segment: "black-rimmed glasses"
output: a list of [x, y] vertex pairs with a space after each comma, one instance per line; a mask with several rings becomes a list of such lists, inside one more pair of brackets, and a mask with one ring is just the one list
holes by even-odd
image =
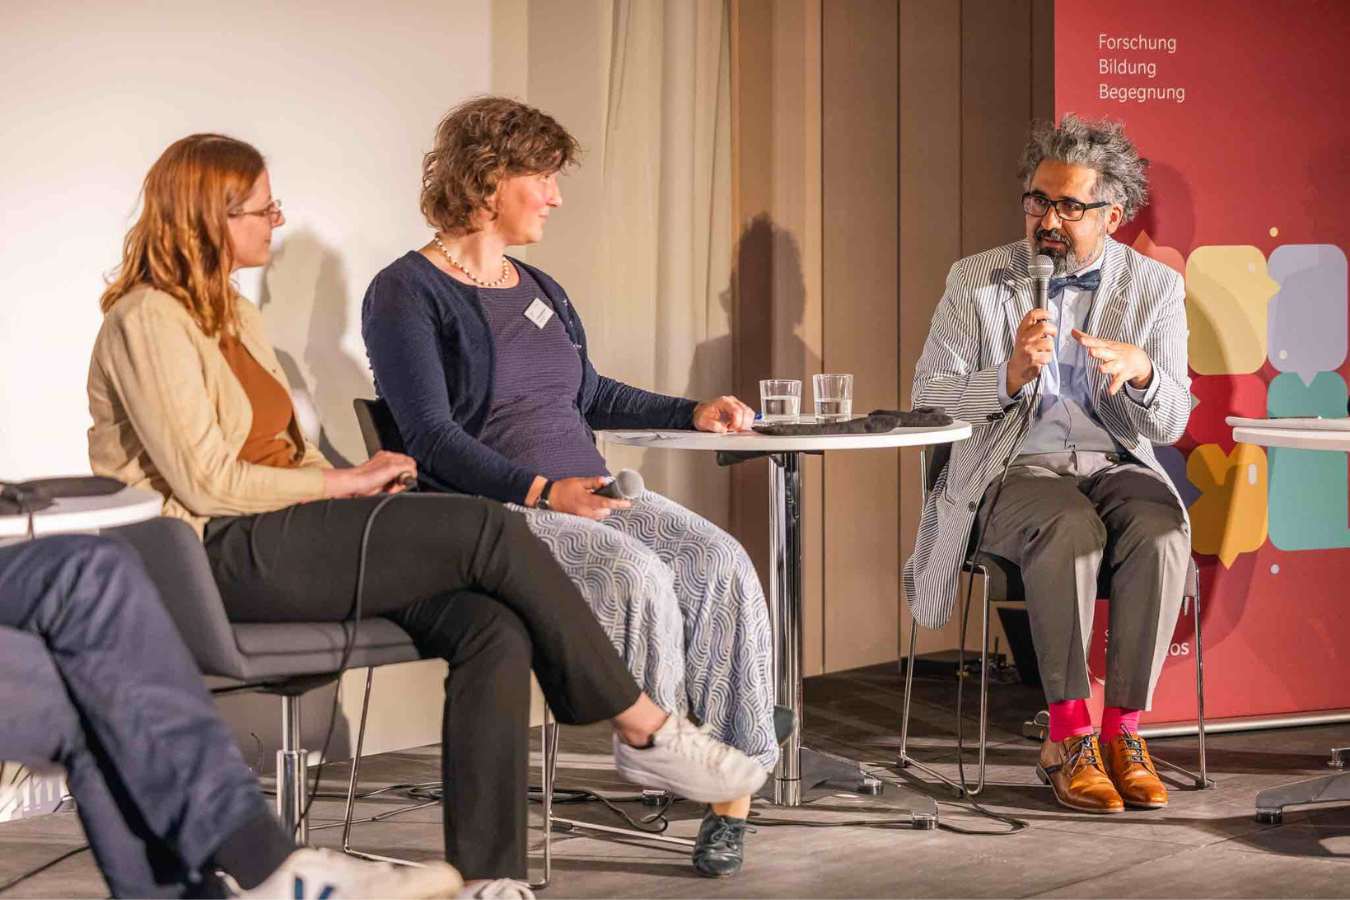
[[1060, 220], [1071, 222], [1081, 220], [1088, 210], [1104, 207], [1110, 205], [1106, 200], [1088, 204], [1069, 198], [1053, 200], [1037, 192], [1027, 192], [1022, 195], [1022, 206], [1026, 214], [1038, 218], [1043, 217], [1053, 205]]

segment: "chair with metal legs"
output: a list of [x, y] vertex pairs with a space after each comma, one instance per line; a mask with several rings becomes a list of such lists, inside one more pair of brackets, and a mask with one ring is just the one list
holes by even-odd
[[[550, 886], [552, 871], [552, 834], [554, 830], [583, 830], [654, 842], [683, 852], [693, 848], [692, 840], [608, 826], [554, 815], [553, 807], [556, 779], [558, 747], [558, 726], [546, 704], [541, 726], [541, 800], [543, 821], [542, 878], [530, 881], [530, 887], [537, 890]], [[349, 855], [377, 861], [416, 866], [421, 864], [410, 860], [358, 850], [350, 843], [366, 720], [374, 674], [372, 668], [367, 674], [358, 734], [348, 783], [341, 849]], [[436, 804], [433, 800], [401, 807], [365, 821], [378, 821]]]
[[[342, 826], [341, 850], [348, 855], [369, 860], [409, 866], [422, 866], [419, 862], [358, 849], [352, 845], [351, 836], [366, 726], [373, 681], [374, 669], [369, 669], [366, 676], [356, 744], [351, 761]], [[543, 793], [544, 818], [547, 823], [551, 811], [553, 778], [552, 769], [556, 762], [555, 731], [551, 718], [546, 716], [542, 726], [542, 779], [545, 786]], [[530, 887], [537, 890], [547, 887], [551, 879], [552, 850], [550, 829], [545, 828], [543, 850], [543, 879], [530, 881]], [[438, 798], [406, 805], [363, 821], [377, 822], [441, 803]], [[376, 790], [359, 799], [366, 799], [381, 792]]]
[[[170, 518], [160, 518], [105, 531], [124, 540], [137, 550], [169, 613], [215, 696], [252, 692], [281, 696], [281, 749], [277, 755], [277, 811], [282, 824], [301, 844], [308, 843], [308, 824], [304, 816], [307, 793], [307, 751], [301, 746], [300, 707], [302, 695], [338, 679], [351, 628], [343, 623], [238, 624], [229, 622], [200, 539], [185, 522]], [[347, 668], [373, 667], [419, 659], [410, 635], [386, 619], [363, 620], [353, 640]]]
[[[547, 886], [551, 878], [552, 830], [581, 830], [633, 840], [650, 841], [666, 849], [688, 852], [694, 847], [694, 840], [599, 824], [553, 815], [553, 803], [556, 777], [557, 739], [558, 726], [546, 704], [542, 726], [542, 799], [544, 822], [544, 878], [530, 884], [537, 889]], [[369, 456], [381, 451], [407, 453], [391, 411], [383, 400], [354, 398], [353, 407]], [[351, 847], [349, 838], [366, 716], [373, 676], [372, 671], [367, 677], [356, 750], [349, 784], [343, 840], [343, 851], [360, 857], [405, 864], [409, 861], [366, 853]], [[420, 472], [419, 483], [441, 493], [458, 493]], [[664, 797], [664, 792], [651, 792], [654, 797]], [[410, 807], [399, 811], [412, 811]]]
[[[980, 668], [977, 775], [974, 783], [953, 780], [909, 755], [908, 745], [912, 691], [917, 650], [918, 622], [912, 623], [905, 661], [905, 683], [902, 705], [902, 719], [897, 763], [901, 769], [914, 768], [952, 788], [958, 796], [976, 797], [986, 786], [990, 621], [991, 606], [995, 602], [1026, 602], [1020, 570], [1015, 564], [994, 555], [981, 553], [979, 558], [964, 562], [958, 584], [958, 600], [974, 596], [981, 607]], [[1198, 569], [1191, 558], [1188, 563], [1182, 611], [1190, 610], [1195, 634], [1195, 674], [1199, 768], [1198, 774], [1154, 755], [1154, 763], [1188, 777], [1196, 790], [1212, 787], [1213, 783], [1207, 776], [1205, 740], [1203, 647]], [[950, 457], [950, 445], [940, 445], [920, 455], [922, 496], [925, 501]], [[1098, 592], [1100, 598], [1109, 596], [1109, 573], [1103, 570]], [[958, 609], [964, 623], [966, 609]], [[970, 584], [971, 579], [978, 579], [978, 585]]]

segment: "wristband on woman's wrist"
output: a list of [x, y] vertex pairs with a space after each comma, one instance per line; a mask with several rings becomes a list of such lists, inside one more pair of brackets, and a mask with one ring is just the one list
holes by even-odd
[[548, 511], [552, 508], [549, 504], [549, 498], [554, 482], [546, 479], [545, 483], [535, 504], [536, 509]]

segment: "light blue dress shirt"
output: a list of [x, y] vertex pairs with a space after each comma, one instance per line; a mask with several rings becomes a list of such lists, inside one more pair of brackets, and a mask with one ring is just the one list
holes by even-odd
[[[1083, 330], [1098, 292], [1067, 286], [1060, 296], [1049, 300], [1049, 310], [1058, 330], [1055, 338], [1051, 362], [1043, 368], [1040, 383], [1040, 402], [1034, 423], [1021, 447], [1019, 455], [1026, 455], [1077, 450], [1124, 453], [1124, 449], [1108, 432], [1096, 414], [1089, 378], [1090, 367], [1099, 364], [1072, 335], [1072, 329]], [[1147, 408], [1151, 404], [1160, 380], [1155, 376], [1145, 390], [1139, 390], [1126, 383], [1124, 389], [1133, 401]], [[1005, 408], [1011, 407], [1017, 400], [1007, 394], [1007, 360], [999, 368], [999, 395]], [[1074, 274], [1082, 275], [1101, 267], [1100, 256], [1096, 263]], [[1023, 387], [1023, 393], [1031, 390], [1031, 384]]]

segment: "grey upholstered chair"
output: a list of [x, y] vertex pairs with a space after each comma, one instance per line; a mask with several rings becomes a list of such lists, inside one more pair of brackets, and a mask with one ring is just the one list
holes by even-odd
[[[901, 730], [897, 763], [901, 769], [913, 767], [948, 785], [960, 796], [975, 797], [985, 785], [988, 719], [990, 605], [997, 602], [1025, 603], [1025, 594], [1019, 566], [998, 556], [981, 553], [978, 559], [968, 559], [963, 566], [963, 577], [958, 580], [958, 602], [967, 597], [967, 579], [976, 579], [971, 595], [982, 608], [980, 667], [978, 766], [975, 785], [953, 780], [913, 758], [907, 751], [911, 700], [918, 632], [917, 620], [912, 623], [904, 666], [905, 672]], [[1198, 774], [1154, 756], [1154, 763], [1189, 777], [1197, 790], [1212, 787], [1214, 783], [1207, 778], [1204, 709], [1203, 649], [1198, 571], [1194, 559], [1189, 559], [1182, 610], [1191, 612], [1195, 636], [1195, 674], [1199, 768]], [[920, 454], [922, 496], [925, 501], [950, 457], [951, 444], [936, 446]], [[1098, 588], [1098, 597], [1109, 597], [1109, 572], [1103, 568]], [[959, 602], [956, 614], [965, 616]]]
[[[308, 826], [304, 818], [307, 778], [307, 751], [300, 746], [300, 700], [304, 694], [339, 678], [351, 627], [344, 623], [239, 624], [229, 622], [200, 540], [186, 523], [172, 518], [160, 518], [104, 532], [124, 539], [138, 551], [175, 624], [215, 695], [257, 691], [282, 697], [281, 748], [277, 755], [277, 810], [283, 826], [293, 831], [302, 844], [308, 841]], [[356, 633], [346, 668], [372, 667], [417, 660], [419, 656], [408, 633], [384, 618], [363, 619]]]

